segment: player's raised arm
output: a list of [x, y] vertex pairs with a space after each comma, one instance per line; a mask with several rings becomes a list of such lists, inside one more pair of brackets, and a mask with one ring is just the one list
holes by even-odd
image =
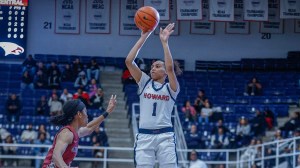
[[125, 63], [127, 67], [130, 72], [130, 73], [137, 83], [139, 82], [142, 75], [142, 71], [139, 68], [134, 61], [137, 56], [139, 51], [149, 36], [152, 32], [153, 31], [149, 31], [147, 32], [143, 32], [141, 33], [141, 37], [139, 39], [130, 51], [127, 57], [126, 58]]
[[99, 126], [104, 120], [108, 115], [108, 114], [112, 113], [116, 105], [116, 95], [112, 95], [108, 104], [108, 106], [106, 112], [95, 119], [88, 123], [86, 127], [81, 127], [78, 132], [78, 136], [81, 137], [89, 135], [97, 128], [99, 127]]
[[169, 23], [166, 28], [162, 29], [161, 27], [160, 30], [160, 40], [161, 40], [164, 52], [164, 57], [166, 70], [168, 77], [171, 89], [176, 92], [179, 88], [177, 87], [179, 87], [176, 76], [175, 72], [174, 67], [173, 59], [169, 48], [168, 41], [168, 40], [170, 36], [174, 31], [173, 29], [175, 24], [173, 23]]

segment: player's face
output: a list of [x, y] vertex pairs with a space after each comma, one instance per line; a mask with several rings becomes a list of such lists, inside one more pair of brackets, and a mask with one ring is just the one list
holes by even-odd
[[158, 80], [164, 77], [165, 77], [166, 73], [165, 67], [163, 62], [161, 61], [156, 61], [152, 64], [150, 74], [151, 74], [151, 78], [154, 80]]
[[82, 112], [81, 111], [79, 115], [78, 113], [79, 117], [79, 122], [81, 127], [85, 127], [88, 123], [88, 117], [86, 108], [84, 108]]

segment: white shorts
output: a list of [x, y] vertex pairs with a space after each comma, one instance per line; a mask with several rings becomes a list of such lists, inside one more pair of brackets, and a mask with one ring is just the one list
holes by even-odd
[[136, 135], [135, 143], [134, 148], [134, 161], [136, 166], [146, 165], [149, 166], [154, 166], [155, 164], [155, 160], [157, 159], [159, 163], [160, 167], [164, 167], [161, 165], [172, 164], [177, 164], [176, 144], [176, 140], [175, 133], [173, 132], [165, 132], [167, 133], [155, 134], [144, 134], [140, 133]]

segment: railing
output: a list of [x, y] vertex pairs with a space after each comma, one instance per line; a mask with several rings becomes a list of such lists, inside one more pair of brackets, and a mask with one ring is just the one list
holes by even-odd
[[[187, 153], [185, 150], [187, 149], [187, 147], [183, 131], [178, 113], [177, 108], [178, 107], [174, 106], [174, 115], [172, 115], [172, 118], [174, 122], [174, 129], [176, 137], [176, 148], [181, 149], [183, 150], [177, 150], [178, 161], [182, 161], [178, 163], [180, 163], [182, 167], [186, 167]], [[135, 107], [139, 106], [139, 103], [133, 103], [132, 106], [132, 127], [134, 135], [135, 136], [138, 132], [138, 127], [137, 120], [139, 116], [140, 115], [136, 113], [136, 111]]]
[[[281, 167], [288, 168], [287, 166], [283, 166], [283, 164], [290, 164], [290, 167], [296, 168], [297, 164], [297, 159], [300, 154], [300, 137], [295, 137], [297, 138], [293, 138], [270, 142], [259, 145], [251, 146], [246, 148], [232, 149], [223, 149], [219, 150], [215, 149], [200, 149], [196, 150], [201, 159], [208, 165], [217, 165], [221, 164], [228, 168], [251, 168], [253, 163], [259, 163], [261, 167], [265, 167], [266, 163], [270, 161], [274, 163], [273, 167]], [[133, 159], [129, 157], [127, 158], [114, 158], [109, 156], [109, 152], [114, 151], [120, 153], [129, 151], [133, 153], [133, 148], [109, 147], [99, 147], [83, 146], [79, 146], [79, 149], [94, 151], [92, 150], [104, 150], [103, 158], [94, 158], [93, 156], [85, 157], [76, 157], [75, 161], [88, 162], [98, 162], [103, 164], [102, 168], [107, 168], [108, 163], [133, 163]], [[46, 156], [37, 156], [33, 154], [18, 153], [15, 155], [11, 155], [1, 154], [0, 159], [15, 159], [44, 159]], [[8, 147], [12, 146], [29, 150], [36, 148], [49, 148], [49, 145], [23, 144], [9, 144], [1, 143], [0, 148], [5, 146]], [[254, 157], [248, 157], [242, 160], [242, 156], [248, 148], [253, 148], [258, 151], [261, 151], [261, 155]], [[188, 160], [179, 158], [179, 164], [181, 168], [188, 168]], [[192, 151], [188, 149], [178, 149], [176, 150], [180, 153], [187, 153]], [[267, 156], [267, 150], [272, 149], [276, 152]], [[219, 159], [215, 158], [212, 156], [219, 156]], [[80, 150], [79, 150], [78, 155], [80, 154]], [[287, 148], [289, 149], [287, 153]]]

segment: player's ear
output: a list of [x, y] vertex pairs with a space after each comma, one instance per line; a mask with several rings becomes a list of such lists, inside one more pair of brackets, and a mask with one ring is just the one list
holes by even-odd
[[82, 115], [80, 111], [78, 111], [77, 114], [79, 117], [80, 118], [82, 118]]

